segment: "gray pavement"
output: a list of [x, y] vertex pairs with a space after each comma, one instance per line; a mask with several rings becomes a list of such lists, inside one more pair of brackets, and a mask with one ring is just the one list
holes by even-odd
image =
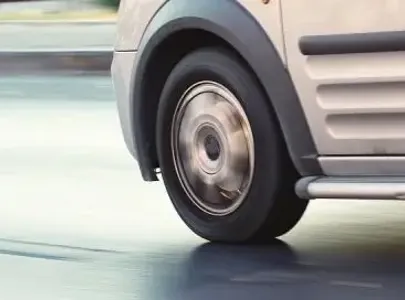
[[13, 24], [0, 22], [0, 51], [30, 50], [57, 49], [78, 49], [99, 50], [101, 49], [112, 50], [115, 39], [115, 33], [116, 27], [115, 23], [65, 23], [61, 22], [41, 23], [17, 23]]
[[91, 0], [40, 0], [36, 1], [30, 0], [32, 1], [8, 2], [4, 2], [0, 3], [0, 13], [12, 13], [24, 11], [56, 12], [68, 10], [81, 10], [98, 8], [97, 1]]
[[27, 75], [32, 74], [74, 74], [78, 75], [89, 74], [103, 74], [105, 75], [109, 73], [112, 60], [112, 53], [115, 36], [116, 23], [84, 23], [80, 22], [66, 23], [42, 23], [44, 22], [22, 24], [18, 23], [14, 24], [4, 24], [0, 22], [0, 76], [6, 75], [23, 74]]
[[[96, 22], [76, 21], [4, 21], [0, 21], [0, 75], [31, 74], [47, 72], [69, 74], [97, 74], [109, 72], [112, 59], [112, 53], [116, 32], [116, 24], [112, 21], [100, 21]], [[55, 9], [55, 5], [63, 10], [67, 4], [73, 7], [78, 6], [84, 9], [91, 3], [79, 1], [68, 1], [62, 2], [46, 1], [44, 2], [33, 2], [32, 5], [45, 9]], [[0, 12], [16, 9], [17, 4], [0, 5]]]
[[68, 77], [50, 78], [37, 77], [0, 78], [0, 223], [0, 299], [80, 300], [85, 299], [139, 299], [143, 300], [246, 299], [333, 299], [402, 299], [405, 291], [405, 204], [400, 202], [313, 201], [299, 226], [273, 245], [258, 247], [238, 247], [209, 244], [192, 234], [176, 215], [161, 183], [144, 183], [141, 179], [136, 164], [129, 155], [122, 140], [110, 80], [103, 77]]

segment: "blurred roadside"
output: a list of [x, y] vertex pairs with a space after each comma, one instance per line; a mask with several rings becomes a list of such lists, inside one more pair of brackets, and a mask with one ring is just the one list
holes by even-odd
[[0, 3], [0, 74], [7, 69], [7, 73], [34, 72], [47, 71], [108, 72], [112, 57], [112, 52], [115, 36], [115, 29], [116, 13], [114, 8], [101, 5], [95, 0], [44, 0], [39, 1]]
[[103, 22], [101, 21], [112, 22], [116, 20], [116, 11], [114, 7], [110, 5], [101, 5], [104, 3], [108, 3], [108, 0], [43, 0], [17, 1], [6, 0], [6, 3], [0, 0], [0, 22], [15, 22], [38, 21], [90, 21]]

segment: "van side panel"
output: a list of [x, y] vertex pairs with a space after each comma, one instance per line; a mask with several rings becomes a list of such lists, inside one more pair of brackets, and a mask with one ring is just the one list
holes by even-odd
[[396, 155], [405, 154], [405, 18], [405, 1], [393, 0], [281, 0], [288, 67], [298, 93], [318, 151], [322, 155]]
[[[125, 51], [136, 50], [140, 42], [143, 33], [146, 28], [148, 23], [153, 16], [167, 0], [121, 0], [120, 7], [118, 13], [117, 28], [117, 32], [115, 44], [116, 51]], [[256, 18], [271, 38], [281, 58], [285, 60], [283, 41], [282, 25], [281, 20], [281, 7], [280, 2], [276, 1], [270, 3], [266, 5], [256, 0], [237, 0], [240, 4]]]
[[116, 51], [131, 51], [136, 50], [139, 45], [143, 34], [149, 22], [153, 17], [153, 16], [167, 0], [121, 0], [118, 13], [116, 38], [114, 47]]
[[264, 30], [268, 35], [277, 50], [278, 53], [283, 62], [285, 62], [285, 56], [283, 34], [281, 12], [281, 5], [280, 1], [271, 1], [267, 4], [262, 3], [261, 1], [255, 0], [239, 0], [240, 4], [248, 11], [249, 11], [254, 18], [260, 23]]

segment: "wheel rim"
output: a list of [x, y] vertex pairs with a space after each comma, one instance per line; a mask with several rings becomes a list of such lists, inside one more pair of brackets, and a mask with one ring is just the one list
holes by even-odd
[[220, 84], [208, 81], [204, 81], [191, 86], [181, 97], [174, 114], [171, 130], [171, 143], [175, 168], [182, 187], [191, 200], [198, 208], [211, 215], [222, 216], [232, 213], [242, 204], [249, 190], [253, 175], [254, 165], [254, 148], [253, 137], [248, 119], [242, 107], [236, 97], [226, 88]]

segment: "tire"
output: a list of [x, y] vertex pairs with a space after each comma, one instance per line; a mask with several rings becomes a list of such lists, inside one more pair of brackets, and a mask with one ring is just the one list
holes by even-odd
[[[297, 197], [294, 190], [294, 186], [299, 177], [290, 159], [273, 112], [259, 83], [242, 61], [233, 52], [220, 48], [203, 48], [188, 54], [174, 67], [165, 84], [159, 101], [156, 135], [157, 154], [164, 183], [169, 196], [179, 216], [194, 233], [209, 241], [229, 243], [266, 243], [290, 231], [297, 223], [304, 213], [308, 202]], [[242, 192], [238, 189], [239, 196], [245, 193], [241, 203], [233, 210], [221, 214], [225, 209], [209, 208], [215, 204], [206, 204], [206, 208], [201, 208], [213, 198], [217, 201], [224, 195], [222, 191], [218, 193], [217, 186], [214, 192], [211, 184], [200, 188], [203, 177], [195, 177], [185, 180], [181, 174], [197, 174], [193, 173], [181, 172], [183, 166], [184, 170], [196, 170], [195, 165], [181, 155], [177, 156], [175, 154], [185, 150], [188, 155], [194, 155], [190, 149], [174, 142], [178, 136], [181, 141], [188, 139], [188, 135], [194, 138], [193, 133], [181, 134], [185, 132], [182, 126], [176, 132], [174, 124], [183, 124], [185, 118], [177, 122], [175, 117], [181, 106], [180, 99], [197, 84], [202, 86], [205, 81], [226, 89], [236, 98], [248, 121], [254, 147], [250, 148], [241, 144], [240, 148], [253, 150], [248, 155], [250, 163], [245, 160], [244, 166], [249, 164], [249, 171], [240, 172], [247, 180], [240, 181], [238, 165], [231, 165], [231, 170], [238, 170], [226, 173], [239, 179], [226, 181], [223, 185], [249, 181], [249, 187]], [[187, 188], [189, 181], [195, 183], [195, 190], [203, 190], [203, 195], [210, 195], [205, 202], [194, 196], [192, 188]], [[235, 157], [239, 158], [228, 144], [229, 161]], [[188, 120], [189, 124], [194, 124], [201, 114], [197, 114], [195, 119]], [[189, 127], [190, 132], [194, 132], [194, 125]], [[215, 106], [213, 114], [220, 110]], [[230, 195], [235, 195], [234, 191], [230, 192], [226, 191]], [[226, 206], [218, 201], [215, 205], [220, 205]], [[200, 134], [195, 136], [198, 142]], [[219, 151], [223, 148], [211, 148]], [[205, 94], [216, 99], [212, 94]], [[183, 161], [183, 165], [175, 157]], [[248, 141], [247, 134], [243, 137]], [[234, 123], [238, 126], [243, 123]], [[254, 161], [250, 160], [254, 155]]]

